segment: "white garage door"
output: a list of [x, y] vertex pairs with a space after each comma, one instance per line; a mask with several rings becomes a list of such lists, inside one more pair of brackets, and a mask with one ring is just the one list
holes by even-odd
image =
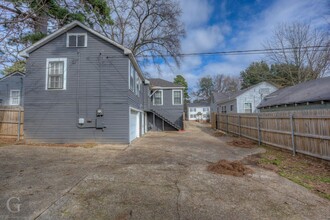
[[139, 117], [139, 112], [132, 110], [130, 112], [130, 141], [134, 140], [135, 138], [139, 137], [140, 132]]

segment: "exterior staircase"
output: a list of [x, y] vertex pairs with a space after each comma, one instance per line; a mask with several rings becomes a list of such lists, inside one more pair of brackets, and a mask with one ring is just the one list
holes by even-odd
[[181, 127], [169, 120], [161, 114], [158, 112], [152, 109], [148, 110], [158, 117], [163, 120], [168, 124], [175, 128], [177, 130], [181, 130]]

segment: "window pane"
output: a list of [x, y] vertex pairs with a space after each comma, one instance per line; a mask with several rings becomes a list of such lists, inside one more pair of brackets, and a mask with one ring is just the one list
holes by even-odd
[[48, 82], [48, 88], [53, 89], [62, 89], [63, 87], [64, 68], [64, 62], [62, 61], [56, 61], [52, 62], [49, 62]]
[[182, 104], [181, 101], [181, 92], [179, 91], [174, 91], [174, 104]]
[[157, 91], [154, 95], [154, 104], [157, 105], [161, 105], [162, 103], [162, 92], [161, 91]]
[[85, 36], [83, 35], [78, 35], [77, 38], [78, 38], [77, 42], [78, 40], [77, 45], [79, 47], [84, 47], [85, 45]]
[[69, 35], [69, 47], [76, 47], [76, 36], [75, 35], [71, 35], [70, 37]]

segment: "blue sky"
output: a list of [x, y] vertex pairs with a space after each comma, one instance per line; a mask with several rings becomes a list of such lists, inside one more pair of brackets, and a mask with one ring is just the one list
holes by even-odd
[[[266, 40], [272, 36], [274, 28], [281, 23], [289, 23], [297, 21], [302, 22], [310, 22], [313, 28], [329, 28], [330, 20], [330, 1], [326, 0], [228, 0], [179, 0], [183, 12], [181, 18], [186, 27], [186, 36], [182, 41], [182, 53], [222, 51], [256, 49], [263, 49], [262, 45]], [[177, 67], [171, 68], [165, 65], [161, 65], [162, 74], [160, 75], [153, 65], [145, 67], [152, 77], [161, 77], [172, 81], [176, 74], [181, 74], [185, 76], [191, 89], [195, 87], [199, 78], [208, 75], [215, 75], [219, 73], [238, 76], [240, 72], [246, 68], [251, 62], [261, 60], [268, 60], [262, 55], [254, 55], [222, 56], [218, 55], [216, 56], [188, 56], [183, 58], [180, 68]]]

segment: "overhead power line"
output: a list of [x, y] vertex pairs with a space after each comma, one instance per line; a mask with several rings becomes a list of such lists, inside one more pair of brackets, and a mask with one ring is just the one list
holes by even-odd
[[[204, 52], [186, 53], [177, 54], [180, 56], [192, 56], [211, 55], [239, 55], [260, 54], [268, 54], [276, 52], [289, 52], [287, 53], [293, 52], [296, 50], [305, 50], [324, 51], [328, 50], [329, 46], [316, 45], [316, 46], [295, 47], [279, 48], [260, 49], [244, 50], [221, 51], [209, 52]], [[153, 57], [169, 57], [173, 56], [169, 54], [167, 55], [141, 55], [137, 57], [146, 57], [144, 58]]]

